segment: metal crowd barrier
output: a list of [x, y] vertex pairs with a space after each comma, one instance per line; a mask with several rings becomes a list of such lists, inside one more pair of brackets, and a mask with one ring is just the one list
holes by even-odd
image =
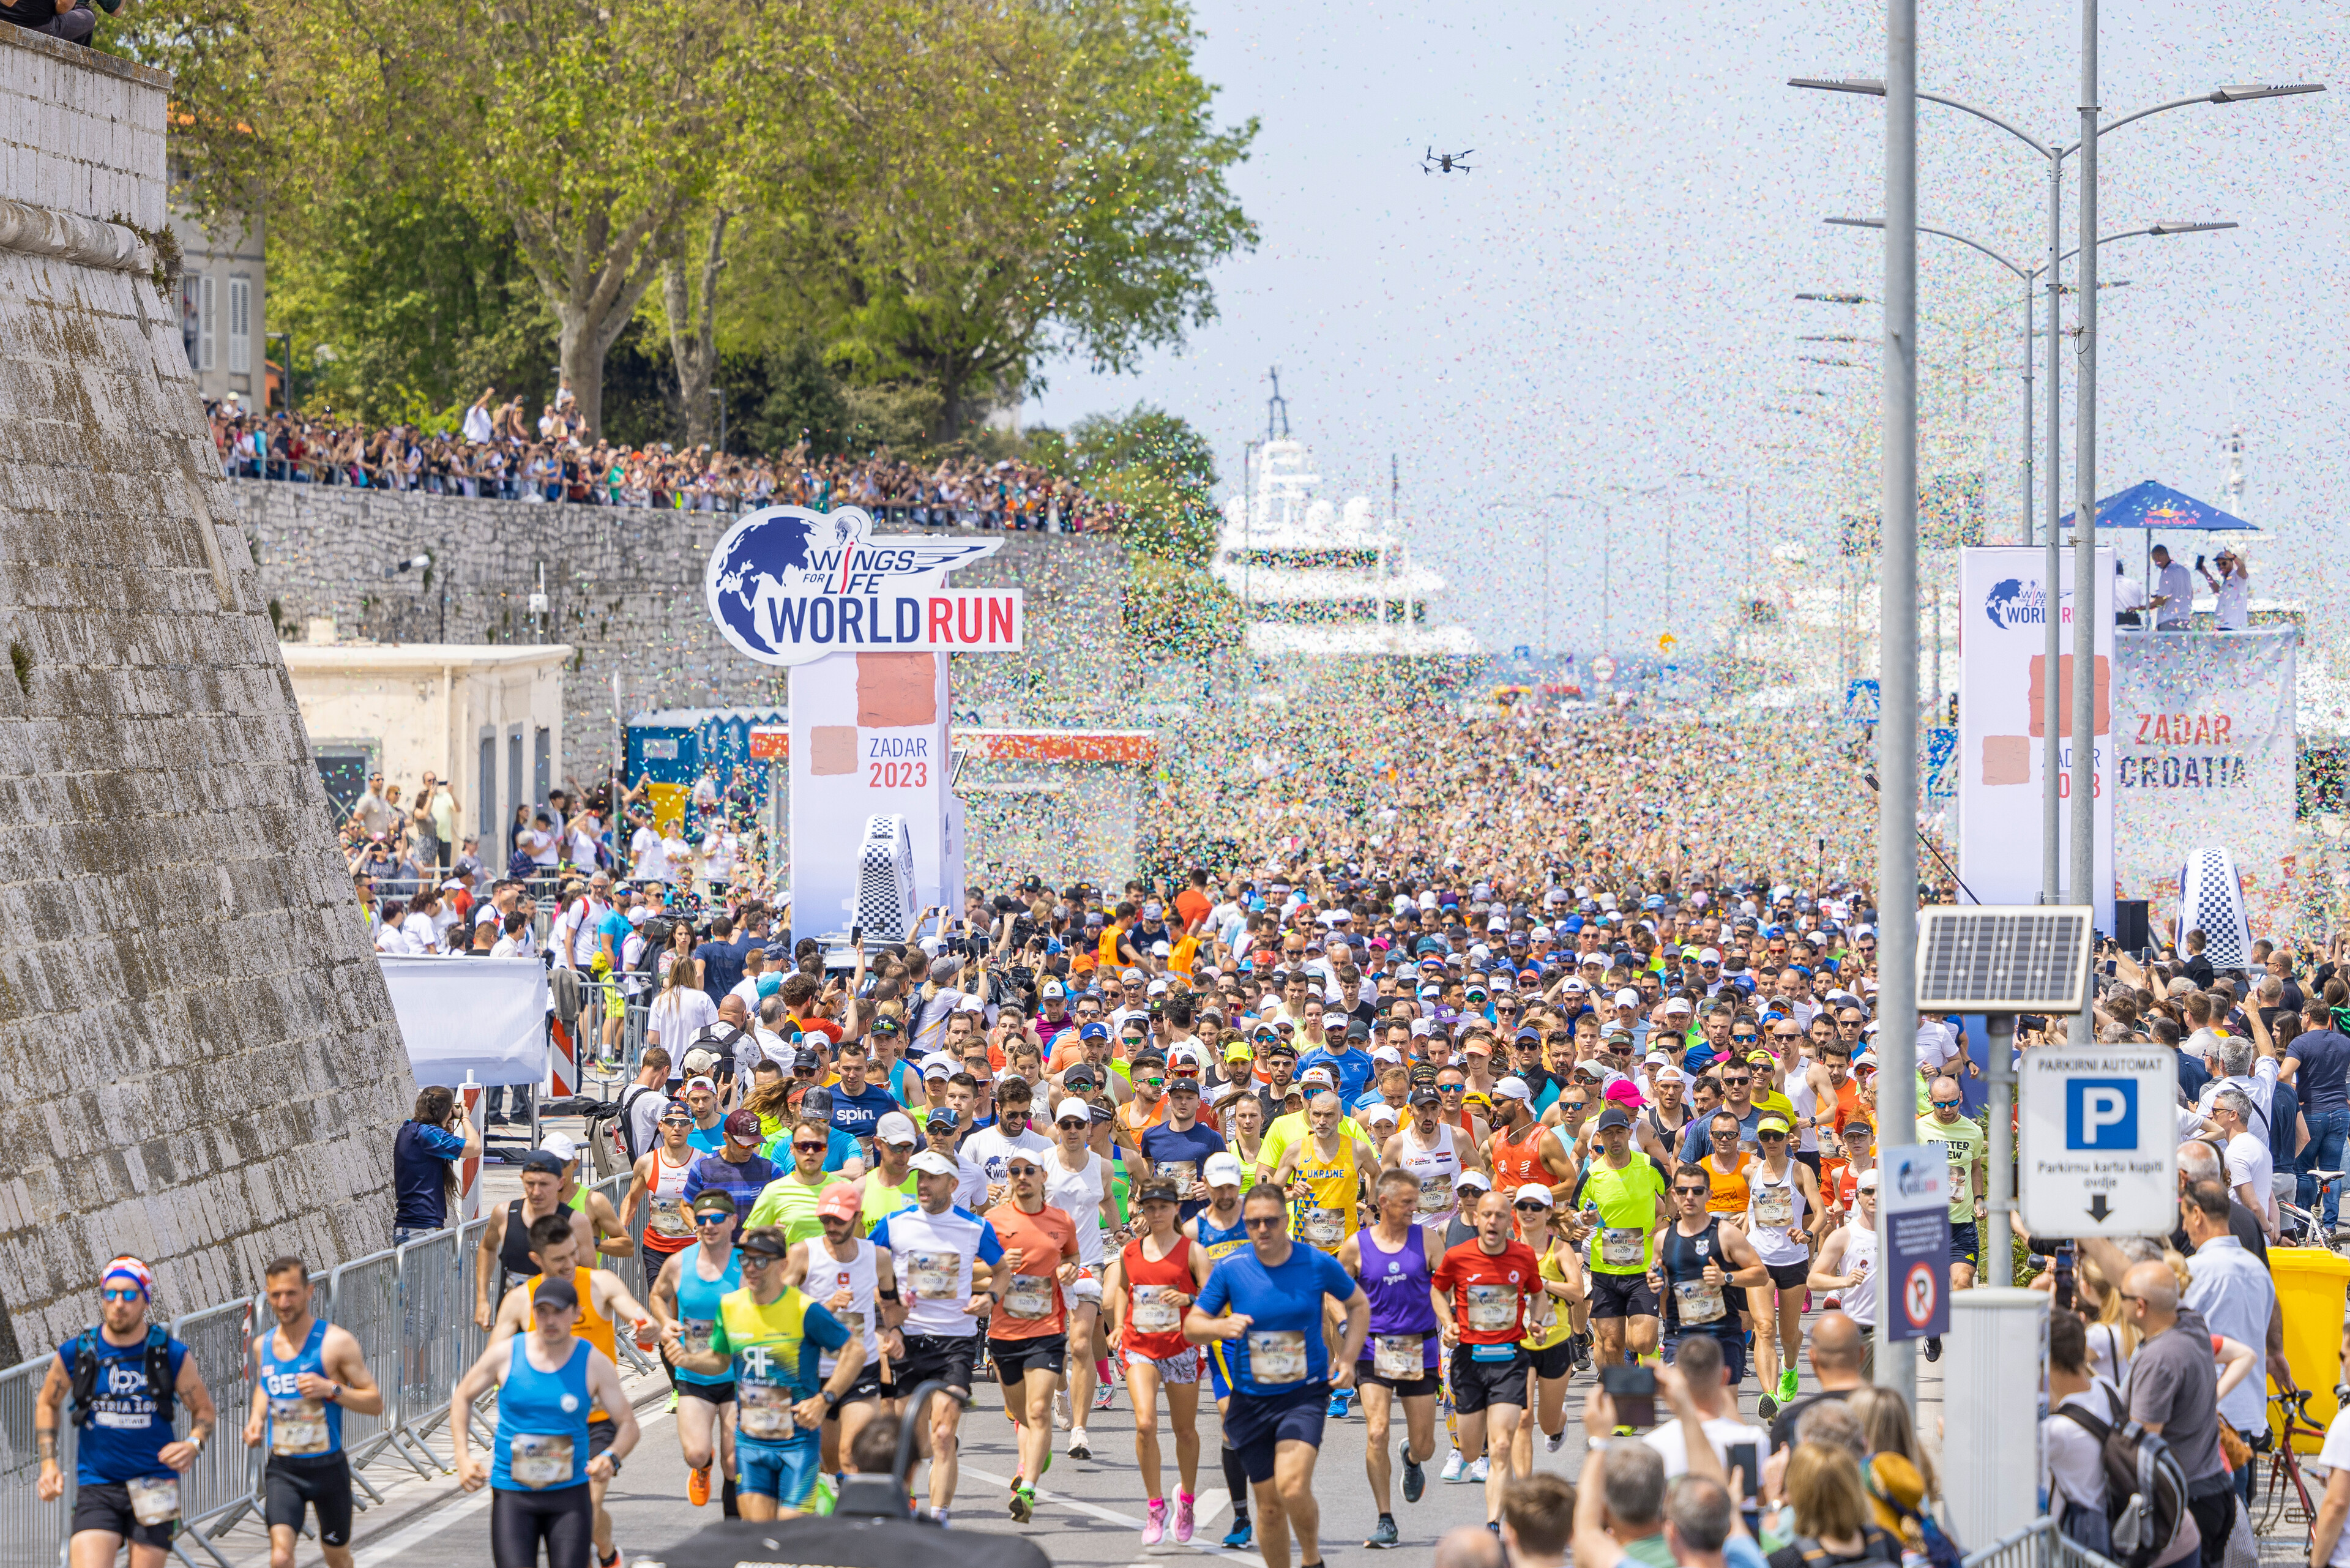
[[2112, 1561], [2076, 1543], [2063, 1534], [2054, 1517], [2043, 1516], [2020, 1531], [1963, 1557], [1960, 1568], [2117, 1568]]
[[[446, 1424], [453, 1386], [487, 1347], [488, 1334], [474, 1317], [479, 1242], [488, 1220], [478, 1219], [338, 1266], [320, 1282], [316, 1315], [351, 1332], [387, 1402], [380, 1417], [343, 1412], [343, 1439], [362, 1499], [382, 1500], [361, 1471], [388, 1457], [432, 1480], [450, 1468], [429, 1440]], [[172, 1550], [187, 1568], [208, 1568], [189, 1552], [202, 1551], [214, 1568], [230, 1568], [212, 1542], [260, 1509], [265, 1448], [245, 1449], [240, 1438], [255, 1389], [252, 1341], [275, 1321], [265, 1297], [255, 1296], [178, 1316], [169, 1331], [189, 1347], [219, 1413], [217, 1434], [182, 1480], [182, 1522]], [[67, 1562], [76, 1430], [69, 1417], [60, 1423], [60, 1462], [68, 1482], [60, 1501], [38, 1501], [33, 1419], [37, 1395], [54, 1357], [47, 1355], [0, 1372], [0, 1568], [59, 1568]], [[632, 1324], [617, 1324], [616, 1344], [625, 1368], [649, 1376], [662, 1366], [636, 1345]], [[639, 1301], [645, 1295], [639, 1258], [599, 1254], [595, 1266], [614, 1272]], [[494, 1392], [472, 1411], [473, 1440], [486, 1447], [494, 1431]], [[626, 1171], [592, 1185], [619, 1210], [633, 1178]], [[641, 1250], [645, 1213], [632, 1215], [628, 1228]], [[177, 1421], [184, 1433], [188, 1416], [182, 1404]]]

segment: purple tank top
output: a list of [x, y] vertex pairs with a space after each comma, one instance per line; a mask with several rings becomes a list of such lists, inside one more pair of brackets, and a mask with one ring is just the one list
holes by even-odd
[[1356, 1232], [1361, 1260], [1360, 1281], [1370, 1304], [1368, 1334], [1433, 1334], [1439, 1326], [1430, 1298], [1430, 1266], [1424, 1248], [1424, 1230], [1415, 1223], [1402, 1247], [1390, 1252], [1378, 1246], [1374, 1231], [1368, 1227]]

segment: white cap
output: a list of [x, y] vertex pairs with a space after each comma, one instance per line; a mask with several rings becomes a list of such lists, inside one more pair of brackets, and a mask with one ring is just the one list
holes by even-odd
[[1146, 995], [1166, 995], [1170, 989], [1169, 981], [1162, 979], [1151, 981], [1146, 988]]
[[1580, 978], [1570, 975], [1562, 982], [1561, 991], [1565, 993], [1581, 995], [1589, 990]]
[[920, 1173], [952, 1177], [959, 1177], [961, 1173], [955, 1162], [946, 1155], [934, 1150], [925, 1149], [914, 1155], [910, 1163], [911, 1168]]
[[1054, 1113], [1055, 1122], [1066, 1119], [1090, 1120], [1090, 1107], [1087, 1102], [1076, 1096], [1063, 1098], [1055, 1106]]
[[567, 1163], [578, 1158], [579, 1144], [571, 1135], [558, 1131], [551, 1131], [544, 1135], [539, 1148]]
[[1721, 955], [1718, 950], [1707, 947], [1699, 953], [1700, 964], [1710, 963], [1718, 965], [1721, 961]]
[[1373, 1060], [1383, 1064], [1400, 1064], [1403, 1060], [1401, 1053], [1394, 1046], [1382, 1044], [1371, 1053]]
[[902, 1113], [891, 1112], [880, 1116], [875, 1126], [874, 1137], [877, 1141], [896, 1144], [912, 1145], [920, 1141], [911, 1120]]
[[1685, 1015], [1690, 1012], [1690, 1006], [1687, 1000], [1678, 997], [1668, 1000], [1663, 1005], [1663, 1012], [1669, 1015]]
[[1548, 940], [1554, 939], [1554, 931], [1546, 925], [1534, 925], [1528, 933], [1529, 941]]
[[983, 1013], [984, 1006], [982, 997], [975, 993], [963, 996], [957, 1004], [955, 1011], [976, 1013]]
[[1614, 1002], [1617, 1006], [1637, 1008], [1640, 1002], [1639, 993], [1634, 989], [1627, 988], [1618, 991], [1615, 995]]
[[1498, 1080], [1494, 1086], [1493, 1093], [1496, 1097], [1504, 1097], [1524, 1102], [1531, 1102], [1531, 1092], [1523, 1080], [1514, 1075], [1510, 1075]]
[[1333, 1076], [1327, 1068], [1317, 1064], [1305, 1070], [1296, 1080], [1302, 1085], [1328, 1088], [1334, 1085]]
[[1853, 934], [1856, 940], [1864, 937], [1874, 937], [1876, 933], [1873, 925], [1863, 923], [1855, 927]]
[[1554, 1207], [1554, 1197], [1548, 1186], [1535, 1182], [1528, 1182], [1519, 1187], [1513, 1196], [1513, 1203], [1538, 1201], [1545, 1207]]
[[1201, 1179], [1209, 1186], [1238, 1186], [1243, 1182], [1243, 1170], [1237, 1157], [1228, 1152], [1220, 1152], [1210, 1157], [1202, 1165]]
[[1361, 1113], [1363, 1121], [1367, 1125], [1376, 1126], [1384, 1124], [1392, 1125], [1398, 1121], [1398, 1114], [1393, 1106], [1382, 1101], [1374, 1104]]
[[1047, 977], [1039, 985], [1040, 998], [1046, 997], [1059, 998], [1065, 995], [1064, 988], [1057, 979]]
[[1461, 1171], [1455, 1179], [1455, 1190], [1489, 1190], [1492, 1185], [1490, 1179], [1481, 1170], [1471, 1168]]
[[1654, 1075], [1656, 1082], [1659, 1084], [1685, 1082], [1687, 1076], [1680, 1067], [1671, 1065], [1666, 1065], [1659, 1068]]

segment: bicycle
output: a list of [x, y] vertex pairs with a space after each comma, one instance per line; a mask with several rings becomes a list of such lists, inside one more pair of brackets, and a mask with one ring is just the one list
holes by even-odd
[[[2260, 1511], [2252, 1521], [2254, 1535], [2264, 1539], [2275, 1533], [2279, 1525], [2299, 1523], [2305, 1548], [2318, 1510], [2293, 1445], [2296, 1438], [2306, 1438], [2322, 1445], [2325, 1434], [2308, 1417], [2307, 1404], [2314, 1396], [2314, 1390], [2290, 1389], [2269, 1397], [2282, 1417], [2282, 1442], [2274, 1427], [2246, 1438], [2254, 1456], [2251, 1461], [2256, 1468], [2260, 1455], [2270, 1456], [2269, 1484], [2264, 1493], [2255, 1490]], [[2336, 1387], [2337, 1405], [2350, 1401], [2350, 1388]], [[2293, 1492], [2286, 1493], [2283, 1483], [2290, 1480]], [[2299, 1509], [2297, 1520], [2292, 1511], [2296, 1503]]]
[[2338, 1226], [2334, 1233], [2326, 1231], [2321, 1219], [2327, 1193], [2340, 1183], [2346, 1173], [2341, 1170], [2315, 1170], [2308, 1173], [2319, 1182], [2317, 1193], [2306, 1210], [2291, 1201], [2285, 1191], [2288, 1181], [2297, 1183], [2297, 1176], [2281, 1171], [2277, 1176], [2280, 1239], [2287, 1245], [2322, 1247], [2350, 1255], [2350, 1227]]

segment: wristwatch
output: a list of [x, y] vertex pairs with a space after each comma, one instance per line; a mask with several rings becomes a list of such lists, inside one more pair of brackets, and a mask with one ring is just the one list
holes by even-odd
[[826, 1403], [828, 1409], [837, 1410], [842, 1402], [842, 1396], [828, 1389], [820, 1390], [820, 1396]]

